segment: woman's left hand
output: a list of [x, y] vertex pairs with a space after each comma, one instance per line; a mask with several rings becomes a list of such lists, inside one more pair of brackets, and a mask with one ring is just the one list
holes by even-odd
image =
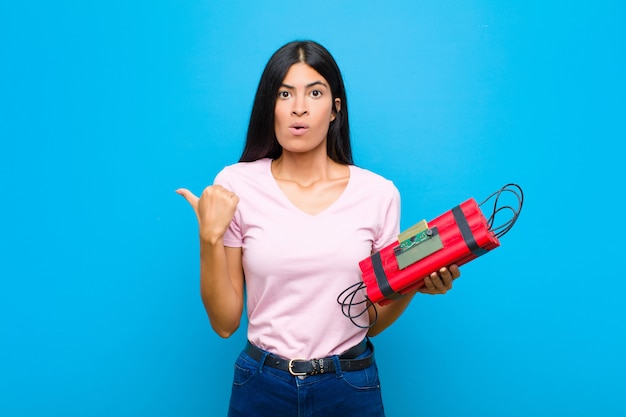
[[460, 276], [460, 272], [459, 268], [456, 264], [450, 265], [452, 266], [442, 268], [438, 271], [432, 273], [424, 279], [424, 285], [417, 291], [426, 294], [444, 294], [452, 288], [453, 282], [456, 279]]

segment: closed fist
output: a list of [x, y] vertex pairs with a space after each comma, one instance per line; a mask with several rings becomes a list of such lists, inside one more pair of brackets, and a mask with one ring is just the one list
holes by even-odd
[[205, 188], [198, 198], [189, 189], [182, 188], [175, 191], [185, 198], [195, 211], [198, 221], [200, 238], [204, 241], [214, 243], [222, 238], [229, 226], [236, 210], [239, 199], [237, 195], [231, 191], [219, 185], [213, 185]]

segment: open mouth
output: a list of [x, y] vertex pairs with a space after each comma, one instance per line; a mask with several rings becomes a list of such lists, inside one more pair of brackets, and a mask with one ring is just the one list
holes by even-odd
[[309, 126], [303, 123], [295, 123], [289, 126], [289, 130], [295, 135], [301, 135], [307, 132], [309, 128]]

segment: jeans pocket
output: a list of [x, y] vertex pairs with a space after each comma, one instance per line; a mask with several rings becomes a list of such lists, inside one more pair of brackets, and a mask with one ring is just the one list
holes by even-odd
[[342, 379], [346, 385], [355, 390], [362, 391], [380, 390], [380, 384], [376, 364], [373, 364], [364, 370], [344, 372], [342, 374]]
[[243, 354], [241, 354], [236, 361], [234, 367], [233, 386], [242, 386], [251, 381], [258, 371], [258, 365], [247, 360], [243, 356]]

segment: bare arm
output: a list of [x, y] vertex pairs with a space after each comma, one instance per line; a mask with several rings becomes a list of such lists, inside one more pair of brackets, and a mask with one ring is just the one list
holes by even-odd
[[233, 218], [239, 199], [235, 194], [220, 186], [210, 186], [205, 189], [199, 198], [188, 190], [184, 189], [177, 190], [190, 204], [196, 213], [199, 226], [200, 248], [200, 290], [203, 303], [213, 329], [220, 337], [228, 337], [236, 331], [239, 325], [243, 309], [244, 291], [244, 280], [241, 256], [241, 248], [224, 247], [223, 236]]
[[[379, 334], [397, 320], [407, 307], [416, 293], [413, 293], [384, 306], [377, 305], [378, 315], [376, 322], [368, 331], [368, 336], [374, 336]], [[453, 280], [460, 276], [460, 272], [457, 265], [452, 265], [448, 268], [441, 268], [438, 272], [434, 272], [424, 280], [425, 285], [417, 291], [428, 294], [444, 294], [452, 288]], [[372, 308], [369, 312], [371, 323], [375, 316]]]
[[201, 297], [212, 327], [218, 335], [225, 338], [230, 336], [238, 329], [243, 310], [244, 294], [244, 279], [242, 269], [241, 248], [224, 247], [221, 241], [215, 244], [200, 242], [200, 289]]

